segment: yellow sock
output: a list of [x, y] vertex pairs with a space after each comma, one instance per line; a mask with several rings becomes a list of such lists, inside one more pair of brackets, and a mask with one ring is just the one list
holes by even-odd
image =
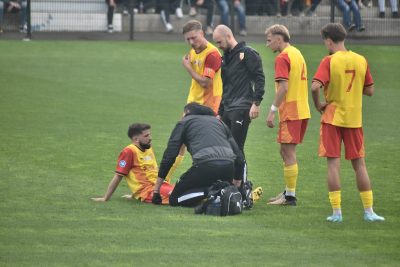
[[180, 155], [179, 154], [176, 158], [176, 159], [173, 165], [170, 169], [165, 179], [165, 181], [170, 182], [171, 178], [179, 165], [182, 163], [184, 156]]
[[291, 196], [295, 196], [295, 192], [298, 175], [298, 167], [297, 162], [296, 164], [288, 166], [284, 166], [284, 177], [286, 185], [286, 195]]
[[333, 192], [329, 192], [329, 199], [333, 210], [340, 210], [341, 208], [341, 191], [331, 191]]
[[360, 192], [360, 196], [365, 210], [370, 209], [372, 209], [373, 203], [373, 195], [372, 190], [370, 190], [368, 191]]

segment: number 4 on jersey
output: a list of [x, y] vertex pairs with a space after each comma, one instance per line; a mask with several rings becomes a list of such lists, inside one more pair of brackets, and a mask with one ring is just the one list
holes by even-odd
[[305, 74], [305, 66], [303, 62], [301, 76], [301, 80], [307, 80], [307, 78]]

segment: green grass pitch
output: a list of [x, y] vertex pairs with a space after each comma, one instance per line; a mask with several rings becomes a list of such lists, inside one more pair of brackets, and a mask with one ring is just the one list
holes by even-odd
[[[119, 198], [129, 191], [124, 180], [108, 203], [94, 203], [89, 198], [103, 195], [112, 176], [120, 150], [129, 143], [126, 133], [129, 123], [146, 121], [152, 125], [153, 145], [159, 162], [171, 131], [181, 115], [191, 79], [181, 65], [181, 59], [189, 47], [184, 43], [45, 41], [0, 41], [0, 266], [400, 266], [400, 197], [398, 129], [400, 125], [399, 91], [400, 47], [380, 46], [347, 46], [367, 57], [375, 82], [376, 91], [373, 97], [364, 99], [364, 127], [367, 155], [366, 160], [374, 191], [376, 213], [386, 217], [385, 223], [367, 223], [362, 220], [363, 211], [350, 162], [342, 160], [342, 203], [344, 222], [340, 224], [327, 223], [324, 218], [331, 213], [327, 192], [325, 160], [317, 157], [319, 126], [319, 116], [311, 104], [312, 118], [303, 144], [298, 147], [299, 176], [297, 193], [299, 201], [297, 207], [269, 207], [265, 200], [283, 190], [282, 165], [276, 140], [276, 128], [271, 130], [265, 126], [265, 118], [273, 96], [273, 54], [262, 44], [250, 44], [261, 53], [267, 81], [261, 116], [251, 124], [245, 149], [249, 167], [249, 178], [264, 189], [264, 196], [253, 209], [240, 216], [222, 218], [194, 215], [192, 209], [150, 205]], [[311, 78], [326, 51], [322, 43], [317, 45], [298, 45], [308, 64], [308, 77]], [[186, 170], [192, 162], [187, 154], [177, 174]]]

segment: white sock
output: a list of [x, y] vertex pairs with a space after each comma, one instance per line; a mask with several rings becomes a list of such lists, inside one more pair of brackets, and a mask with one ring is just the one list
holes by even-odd
[[373, 210], [372, 206], [371, 208], [366, 208], [364, 209], [365, 213], [369, 213], [370, 214], [374, 213]]
[[333, 215], [342, 215], [342, 213], [341, 209], [333, 209]]

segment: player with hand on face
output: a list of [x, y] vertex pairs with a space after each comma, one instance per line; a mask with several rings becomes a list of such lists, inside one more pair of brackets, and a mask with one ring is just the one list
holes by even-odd
[[[189, 94], [187, 99], [187, 103], [191, 103], [194, 102], [212, 109], [215, 114], [217, 114], [221, 100], [222, 94], [221, 63], [221, 56], [217, 48], [209, 42], [207, 40], [204, 35], [202, 24], [196, 20], [189, 20], [183, 27], [182, 32], [186, 41], [191, 47], [189, 53], [183, 56], [182, 65], [191, 77], [191, 85], [189, 90]], [[183, 156], [186, 150], [184, 144], [180, 150], [179, 154], [176, 159], [172, 171], [176, 169], [183, 160]]]
[[156, 182], [158, 175], [158, 168], [155, 156], [151, 144], [152, 139], [151, 138], [150, 125], [141, 123], [135, 123], [129, 126], [128, 135], [132, 142], [132, 143], [123, 149], [119, 156], [115, 174], [112, 179], [104, 196], [100, 197], [92, 198], [93, 201], [103, 202], [109, 200], [124, 176], [132, 193], [133, 194], [125, 195], [122, 197], [131, 199], [133, 198], [147, 203], [151, 203], [153, 198], [158, 199], [161, 204], [169, 204], [169, 196], [173, 189], [173, 185], [169, 184], [169, 180], [163, 182], [156, 196], [153, 196], [153, 188]]
[[218, 50], [215, 46], [208, 42], [204, 35], [201, 22], [192, 19], [185, 24], [182, 31], [185, 39], [191, 47], [189, 53], [184, 56], [182, 60], [183, 67], [187, 70], [192, 79], [191, 85], [188, 98], [187, 103], [195, 102], [205, 106], [209, 107], [217, 114], [221, 99], [222, 93], [221, 66], [221, 56]]

